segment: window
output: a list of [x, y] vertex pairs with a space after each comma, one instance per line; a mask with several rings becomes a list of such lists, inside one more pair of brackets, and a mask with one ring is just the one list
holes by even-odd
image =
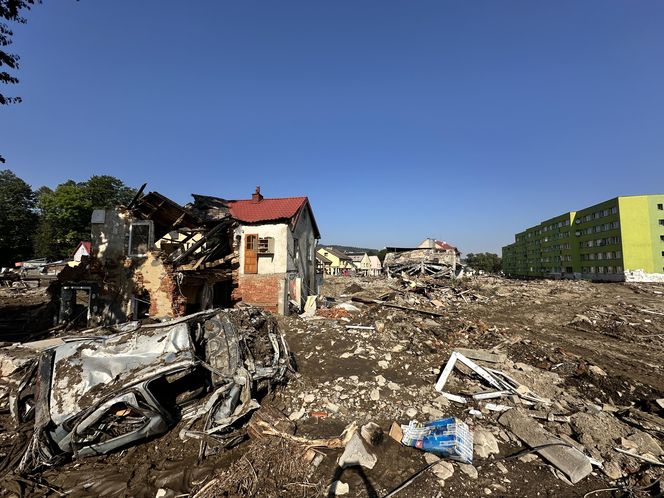
[[263, 254], [274, 254], [274, 237], [262, 237], [258, 239], [258, 253]]
[[149, 220], [145, 221], [135, 221], [130, 224], [128, 254], [130, 256], [145, 256], [151, 248], [153, 243], [153, 228], [152, 221]]
[[660, 239], [663, 243], [664, 241], [664, 235], [660, 235]]
[[618, 209], [615, 206], [611, 208], [611, 214], [617, 214]]
[[659, 219], [659, 225], [664, 226], [664, 219]]
[[660, 203], [658, 204], [657, 205], [657, 209], [660, 210], [664, 210], [664, 204]]
[[[614, 229], [618, 229], [620, 225], [619, 222], [620, 221], [614, 221], [613, 223], [612, 221], [611, 227]], [[660, 224], [664, 225], [664, 220], [661, 220], [662, 223]]]

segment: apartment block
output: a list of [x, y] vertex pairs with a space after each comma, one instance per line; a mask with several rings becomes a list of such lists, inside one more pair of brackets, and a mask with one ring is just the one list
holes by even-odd
[[653, 195], [621, 196], [578, 211], [571, 211], [547, 220], [515, 235], [515, 242], [502, 248], [503, 270], [506, 275], [516, 277], [580, 278], [595, 280], [620, 281], [655, 281], [664, 282], [664, 194]]

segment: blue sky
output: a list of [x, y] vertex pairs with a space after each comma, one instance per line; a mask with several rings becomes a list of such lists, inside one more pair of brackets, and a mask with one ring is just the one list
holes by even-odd
[[412, 245], [429, 236], [455, 243], [463, 252], [498, 251], [521, 229], [568, 210], [581, 208], [617, 195], [664, 192], [664, 1], [385, 1], [251, 1], [93, 0], [48, 0], [28, 13], [28, 24], [16, 28], [13, 49], [22, 56], [21, 84], [3, 88], [4, 93], [22, 95], [24, 103], [0, 109], [0, 151], [13, 171], [35, 187], [98, 174], [116, 175], [134, 187], [144, 183], [184, 204], [191, 192], [246, 199], [258, 184], [268, 197], [309, 195], [325, 242], [361, 246]]

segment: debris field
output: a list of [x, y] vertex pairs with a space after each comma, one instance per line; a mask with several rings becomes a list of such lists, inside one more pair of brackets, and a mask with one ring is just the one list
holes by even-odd
[[[664, 284], [600, 284], [583, 281], [519, 281], [484, 275], [453, 279], [402, 274], [391, 277], [326, 277], [315, 307], [300, 315], [274, 317], [273, 337], [286, 339], [279, 355], [265, 354], [271, 340], [258, 344], [249, 333], [243, 359], [264, 358], [265, 367], [289, 349], [290, 366], [260, 390], [249, 389], [256, 409], [224, 424], [223, 437], [215, 437], [208, 424], [193, 428], [179, 407], [167, 429], [107, 453], [89, 457], [75, 449], [55, 460], [29, 459], [22, 453], [35, 438], [34, 423], [16, 424], [9, 407], [18, 391], [11, 375], [43, 354], [24, 346], [9, 345], [2, 348], [0, 461], [2, 496], [134, 496], [138, 497], [343, 496], [363, 497], [524, 496], [660, 496], [664, 490]], [[424, 435], [430, 422], [444, 420], [453, 441], [445, 453]], [[221, 405], [208, 402], [221, 385], [211, 377], [188, 413], [203, 413], [195, 407]], [[206, 375], [213, 377], [220, 367], [206, 355]], [[114, 413], [119, 418], [138, 408], [124, 405]], [[245, 398], [239, 404], [246, 412], [251, 400]], [[247, 308], [232, 313], [260, 313]], [[227, 376], [223, 382], [242, 383]], [[257, 360], [253, 373], [263, 368]]]

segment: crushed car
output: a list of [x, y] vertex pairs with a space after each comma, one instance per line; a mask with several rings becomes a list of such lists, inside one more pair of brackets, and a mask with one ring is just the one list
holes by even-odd
[[41, 352], [37, 359], [21, 363], [22, 378], [12, 390], [9, 400], [11, 414], [18, 428], [33, 423], [33, 429], [18, 466], [20, 473], [55, 465], [68, 459], [106, 454], [166, 433], [181, 421], [185, 421], [180, 437], [200, 439], [202, 452], [211, 439], [228, 447], [238, 440], [233, 424], [259, 405], [255, 397], [284, 378], [290, 366], [290, 351], [273, 317], [255, 308], [205, 311], [166, 322], [142, 325], [137, 322], [89, 330], [85, 337], [67, 338]]

